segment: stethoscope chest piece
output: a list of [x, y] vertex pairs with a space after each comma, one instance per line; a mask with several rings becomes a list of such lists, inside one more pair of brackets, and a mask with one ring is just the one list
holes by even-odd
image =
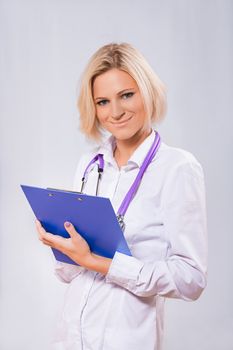
[[123, 232], [124, 232], [125, 229], [124, 216], [119, 214], [118, 216], [117, 214], [117, 219], [120, 226]]

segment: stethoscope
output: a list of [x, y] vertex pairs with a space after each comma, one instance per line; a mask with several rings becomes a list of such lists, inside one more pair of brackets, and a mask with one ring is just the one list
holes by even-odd
[[[124, 217], [126, 212], [140, 184], [142, 178], [147, 168], [151, 162], [157, 152], [159, 148], [161, 143], [161, 139], [159, 133], [155, 130], [155, 137], [153, 143], [148, 152], [144, 160], [134, 181], [129, 190], [125, 196], [117, 212], [117, 219], [123, 232], [125, 228]], [[103, 154], [97, 154], [88, 164], [85, 170], [82, 178], [81, 193], [83, 193], [84, 188], [87, 181], [87, 176], [89, 172], [91, 166], [97, 162], [98, 162], [98, 175], [96, 187], [96, 196], [98, 195], [99, 185], [104, 168], [104, 161]]]

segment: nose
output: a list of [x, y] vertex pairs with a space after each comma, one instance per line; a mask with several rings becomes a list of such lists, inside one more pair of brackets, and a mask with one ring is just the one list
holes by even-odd
[[125, 113], [120, 103], [118, 102], [112, 102], [112, 107], [111, 114], [112, 118], [113, 118], [117, 120], [121, 118]]

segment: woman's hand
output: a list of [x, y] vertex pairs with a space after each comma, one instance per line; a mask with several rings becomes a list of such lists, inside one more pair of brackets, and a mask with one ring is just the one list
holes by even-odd
[[68, 222], [65, 222], [64, 226], [70, 237], [71, 238], [66, 238], [46, 232], [42, 226], [40, 221], [36, 220], [36, 227], [40, 241], [45, 244], [60, 251], [69, 257], [75, 262], [79, 265], [103, 274], [107, 274], [109, 267], [111, 263], [111, 259], [106, 258], [93, 254], [90, 250], [89, 246], [84, 238], [77, 232], [72, 224]]
[[74, 228], [72, 224], [68, 222], [65, 222], [64, 226], [70, 237], [71, 238], [64, 238], [58, 235], [56, 235], [46, 232], [39, 221], [36, 219], [36, 226], [39, 238], [44, 244], [56, 249], [68, 256], [77, 263], [82, 266], [85, 266], [91, 257], [91, 252], [89, 247], [86, 241], [77, 232]]

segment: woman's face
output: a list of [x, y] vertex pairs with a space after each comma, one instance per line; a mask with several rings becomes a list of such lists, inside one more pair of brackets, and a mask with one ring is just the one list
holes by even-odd
[[[114, 68], [96, 77], [93, 86], [93, 96], [96, 109], [96, 115], [102, 127], [111, 133], [118, 140], [128, 140], [140, 132], [144, 126], [146, 121], [146, 116], [142, 98], [136, 82], [127, 72]], [[148, 129], [150, 129], [150, 125], [148, 125]]]

